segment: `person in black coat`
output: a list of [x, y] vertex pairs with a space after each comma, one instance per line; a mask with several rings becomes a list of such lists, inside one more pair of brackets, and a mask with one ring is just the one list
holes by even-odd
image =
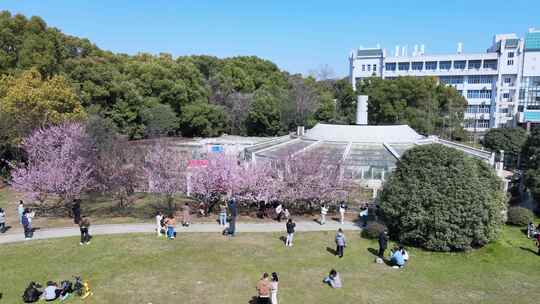
[[384, 259], [384, 253], [387, 248], [388, 237], [387, 236], [387, 231], [385, 230], [379, 234], [378, 242], [379, 244], [379, 249], [378, 256], [382, 259]]
[[229, 201], [228, 205], [231, 216], [231, 218], [229, 224], [228, 234], [233, 235], [235, 234], [235, 230], [236, 218], [238, 213], [236, 200], [233, 198]]
[[79, 199], [75, 199], [72, 208], [73, 217], [74, 221], [75, 224], [79, 224], [81, 219], [81, 214], [80, 201]]

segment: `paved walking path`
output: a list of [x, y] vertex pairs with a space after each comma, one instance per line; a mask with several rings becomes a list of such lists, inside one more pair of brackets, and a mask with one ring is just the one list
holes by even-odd
[[[94, 236], [99, 235], [137, 233], [155, 233], [155, 224], [105, 224], [103, 225], [92, 225], [90, 228], [90, 234]], [[296, 223], [296, 231], [337, 231], [338, 227], [344, 230], [360, 230], [360, 227], [355, 223], [348, 221], [342, 225], [338, 222], [332, 221], [327, 222], [324, 226], [314, 221], [301, 221]], [[285, 232], [285, 221], [279, 223], [275, 222], [265, 223], [237, 223], [236, 228], [237, 233], [248, 232]], [[40, 239], [63, 238], [61, 237], [79, 236], [80, 232], [77, 226], [72, 227], [39, 229], [34, 232], [33, 240]], [[177, 231], [179, 234], [184, 233], [221, 233], [225, 227], [212, 223], [203, 223], [199, 224], [194, 224], [189, 227], [178, 226]], [[19, 242], [25, 241], [22, 230], [10, 231], [4, 234], [0, 234], [0, 244]]]

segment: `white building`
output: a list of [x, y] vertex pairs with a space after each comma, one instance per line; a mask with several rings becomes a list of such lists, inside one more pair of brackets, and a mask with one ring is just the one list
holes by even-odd
[[386, 50], [381, 48], [367, 49], [360, 48], [352, 52], [349, 57], [350, 65], [350, 79], [354, 89], [359, 81], [366, 77], [376, 76], [389, 79], [401, 76], [437, 76], [442, 83], [454, 86], [468, 101], [468, 107], [465, 114], [465, 127], [468, 131], [483, 132], [490, 128], [515, 126], [519, 123], [540, 123], [540, 30], [531, 28], [523, 39], [514, 34], [503, 34], [495, 35], [492, 46], [484, 53], [463, 53], [463, 44], [459, 43], [455, 54], [426, 55], [423, 45], [414, 47], [409, 56], [407, 47], [396, 46], [393, 56], [389, 55]]

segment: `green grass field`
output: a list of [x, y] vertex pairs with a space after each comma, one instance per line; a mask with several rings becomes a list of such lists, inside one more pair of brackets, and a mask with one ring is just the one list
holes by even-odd
[[[77, 238], [71, 238], [4, 245], [0, 246], [0, 292], [5, 293], [1, 303], [19, 303], [21, 295], [27, 283], [32, 280], [44, 283], [48, 280], [58, 281], [79, 274], [90, 281], [95, 294], [84, 302], [74, 298], [71, 303], [248, 303], [254, 295], [256, 281], [263, 271], [280, 273], [280, 303], [536, 303], [540, 297], [540, 257], [535, 255], [533, 242], [529, 240], [516, 228], [506, 227], [499, 241], [479, 250], [467, 253], [435, 253], [411, 249], [411, 261], [405, 269], [398, 270], [374, 263], [374, 256], [368, 248], [376, 248], [376, 242], [361, 239], [357, 233], [348, 232], [349, 245], [344, 258], [340, 260], [327, 251], [327, 247], [333, 247], [333, 233], [308, 233], [298, 234], [293, 248], [285, 248], [279, 240], [279, 234], [240, 234], [232, 239], [213, 234], [185, 234], [172, 241], [150, 235], [97, 236], [89, 246], [80, 247]], [[320, 282], [331, 267], [341, 272], [344, 285], [342, 290], [332, 290]]]

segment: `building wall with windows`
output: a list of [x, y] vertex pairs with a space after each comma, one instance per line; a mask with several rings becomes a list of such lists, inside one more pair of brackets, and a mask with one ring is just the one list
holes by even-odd
[[411, 55], [407, 55], [406, 49], [396, 47], [393, 56], [387, 56], [386, 50], [380, 48], [372, 49], [359, 49], [352, 52], [349, 57], [350, 65], [350, 80], [355, 89], [357, 82], [367, 77], [393, 78], [403, 76], [412, 76], [416, 77], [431, 76], [438, 77], [441, 83], [455, 87], [468, 101], [468, 106], [465, 112], [465, 127], [468, 131], [477, 132], [484, 132], [490, 128], [514, 126], [518, 123], [526, 122], [528, 117], [540, 117], [540, 113], [526, 116], [524, 112], [540, 111], [540, 32], [530, 28], [524, 39], [520, 38], [515, 34], [503, 34], [495, 35], [492, 44], [485, 53], [463, 53], [459, 43], [457, 52], [453, 54], [430, 55], [425, 54], [423, 45], [419, 50], [416, 46]]

